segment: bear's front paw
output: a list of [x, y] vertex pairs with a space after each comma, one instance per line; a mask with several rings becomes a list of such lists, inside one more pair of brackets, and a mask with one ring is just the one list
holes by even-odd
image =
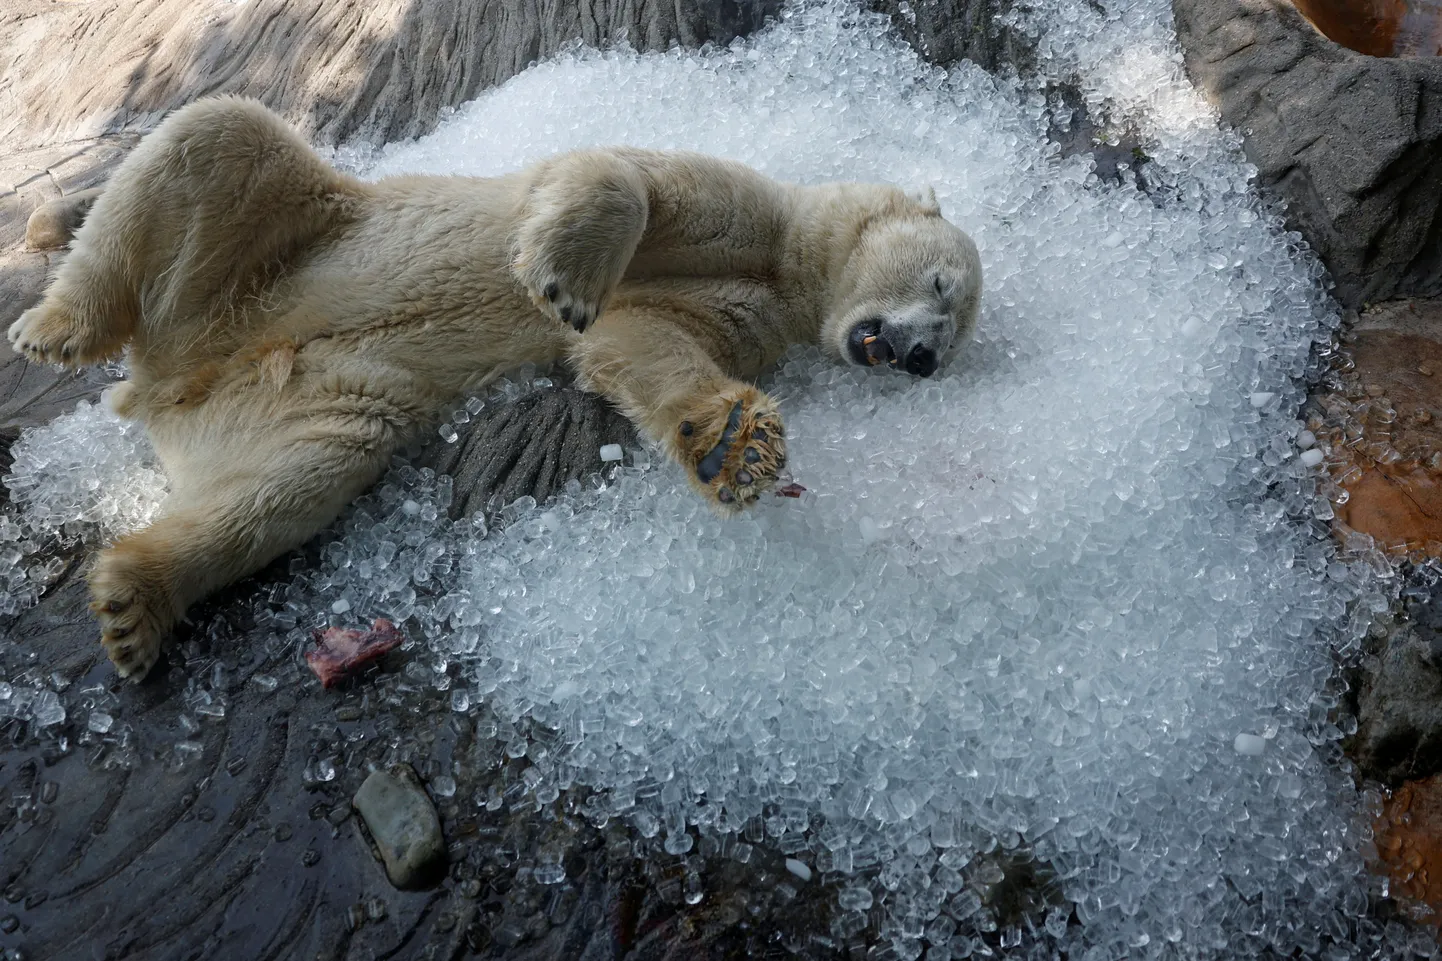
[[49, 299], [22, 314], [10, 327], [7, 336], [15, 351], [36, 362], [78, 367], [104, 362], [118, 354], [124, 345], [97, 332], [96, 328], [75, 319], [64, 307]]
[[781, 419], [772, 400], [754, 387], [726, 391], [692, 411], [677, 428], [676, 444], [680, 459], [697, 487], [716, 509], [728, 513], [747, 507], [774, 484], [778, 473], [786, 464], [785, 439]]
[[89, 579], [91, 598], [90, 607], [102, 630], [101, 642], [119, 675], [137, 682], [143, 679], [157, 662], [169, 624], [166, 601], [127, 568], [123, 556], [111, 551], [103, 553]]

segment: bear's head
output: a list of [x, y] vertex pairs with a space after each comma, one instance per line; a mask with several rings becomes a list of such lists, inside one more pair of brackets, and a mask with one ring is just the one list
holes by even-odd
[[968, 236], [941, 216], [934, 194], [929, 189], [919, 196], [911, 196], [866, 221], [840, 274], [821, 340], [848, 362], [863, 366], [882, 366], [924, 377], [933, 374], [952, 345], [969, 341], [976, 324], [982, 287], [982, 269], [976, 246]]

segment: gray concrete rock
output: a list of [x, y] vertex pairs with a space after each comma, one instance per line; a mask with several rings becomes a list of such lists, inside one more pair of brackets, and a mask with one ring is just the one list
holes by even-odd
[[1364, 775], [1394, 786], [1404, 781], [1427, 777], [1442, 771], [1442, 596], [1435, 594], [1426, 601], [1408, 605], [1406, 617], [1399, 620], [1378, 642], [1375, 651], [1359, 665], [1352, 678], [1358, 727], [1347, 748]]
[[374, 771], [364, 781], [353, 799], [354, 808], [361, 816], [384, 862], [388, 878], [395, 887], [404, 890], [423, 888], [435, 883], [445, 871], [446, 847], [436, 810], [409, 765], [402, 764], [385, 771]]
[[1442, 59], [1389, 59], [1364, 56], [1337, 45], [1316, 31], [1287, 0], [1172, 0], [1187, 70], [1194, 83], [1218, 106], [1225, 121], [1244, 133], [1246, 154], [1259, 170], [1258, 181], [1287, 202], [1289, 223], [1315, 247], [1334, 277], [1339, 299], [1350, 308], [1395, 297], [1442, 295]]
[[202, 15], [191, 0], [101, 0], [80, 4], [23, 1], [0, 15], [0, 140], [12, 148], [153, 126], [164, 113], [203, 95], [230, 93], [257, 97], [299, 125], [311, 140], [328, 144], [361, 137], [377, 143], [415, 137], [432, 129], [443, 109], [463, 103], [578, 40], [597, 47], [624, 42], [644, 51], [727, 43], [758, 28], [780, 9], [780, 0], [685, 0], [675, 3], [633, 3], [626, 0], [538, 4], [507, 0], [370, 0], [257, 0], [233, 5], [209, 4]]
[[1021, 32], [1004, 22], [1016, 5], [1015, 0], [868, 0], [871, 9], [888, 15], [898, 33], [928, 62], [946, 66], [966, 58], [993, 72], [1004, 71], [1013, 68], [1024, 73], [1034, 62], [1034, 43]]
[[526, 495], [542, 504], [568, 483], [602, 471], [599, 448], [610, 443], [632, 448], [639, 443], [634, 425], [599, 396], [567, 386], [529, 392], [510, 404], [484, 408], [456, 443], [432, 442], [415, 462], [454, 479], [454, 496], [449, 512], [453, 519], [481, 512], [488, 515]]

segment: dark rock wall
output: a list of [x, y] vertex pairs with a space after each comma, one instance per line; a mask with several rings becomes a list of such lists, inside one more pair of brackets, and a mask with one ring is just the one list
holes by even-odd
[[198, 26], [190, 0], [99, 0], [87, 4], [18, 5], [0, 12], [0, 53], [7, 65], [0, 75], [0, 134], [15, 147], [152, 125], [165, 112], [207, 94], [232, 93], [257, 97], [293, 120], [315, 141], [331, 144], [361, 136], [378, 143], [419, 136], [433, 128], [442, 109], [463, 103], [577, 40], [600, 47], [624, 41], [644, 51], [725, 43], [755, 30], [780, 9], [781, 0], [586, 0], [580, 3], [534, 0], [254, 0], [217, 13]]
[[1349, 51], [1322, 36], [1285, 0], [1174, 0], [1173, 7], [1187, 69], [1196, 86], [1219, 106], [1223, 119], [1243, 133], [1248, 157], [1259, 169], [1258, 181], [1287, 202], [1289, 223], [1309, 240], [1333, 274], [1339, 300], [1351, 308], [1396, 297], [1442, 295], [1442, 62], [1437, 59], [1379, 59]]
[[1025, 70], [1033, 64], [1033, 45], [1029, 38], [1006, 23], [1006, 18], [1015, 5], [1014, 0], [868, 0], [869, 9], [888, 15], [898, 33], [928, 62], [943, 65], [969, 59], [990, 71]]

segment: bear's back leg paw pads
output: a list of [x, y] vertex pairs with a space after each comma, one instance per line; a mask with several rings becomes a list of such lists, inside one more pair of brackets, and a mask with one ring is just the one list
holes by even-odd
[[48, 299], [23, 313], [9, 328], [8, 339], [16, 351], [35, 362], [77, 367], [104, 362], [120, 353], [124, 345], [122, 341], [105, 333], [100, 325], [79, 320], [60, 304]]
[[101, 643], [120, 676], [139, 681], [150, 671], [158, 660], [170, 620], [165, 599], [124, 568], [123, 560], [108, 552], [103, 555], [89, 578], [91, 596], [90, 609], [101, 627]]

